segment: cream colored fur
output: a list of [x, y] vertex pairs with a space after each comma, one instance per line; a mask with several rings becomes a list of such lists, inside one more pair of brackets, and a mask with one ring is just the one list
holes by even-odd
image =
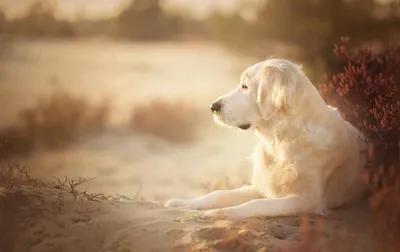
[[297, 65], [283, 59], [269, 59], [250, 67], [243, 72], [239, 87], [215, 100], [222, 105], [220, 111], [214, 113], [215, 119], [224, 125], [255, 131], [259, 141], [253, 154], [254, 167], [251, 185], [233, 190], [220, 190], [195, 199], [175, 199], [167, 201], [166, 207], [185, 207], [195, 209], [207, 209], [205, 215], [216, 216], [223, 216], [239, 218], [255, 216], [278, 216], [299, 215], [303, 213], [311, 213], [326, 214], [329, 208], [335, 208], [360, 198], [366, 192], [360, 177], [366, 163], [365, 155], [366, 145], [361, 139], [362, 134], [342, 118], [336, 109], [327, 105], [314, 86]]

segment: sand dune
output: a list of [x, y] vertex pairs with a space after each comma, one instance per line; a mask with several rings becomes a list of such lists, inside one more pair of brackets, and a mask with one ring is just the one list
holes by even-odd
[[[92, 201], [82, 195], [75, 199], [68, 191], [44, 187], [16, 187], [12, 189], [0, 188], [1, 209], [0, 220], [0, 251], [15, 252], [82, 252], [177, 251], [299, 251], [303, 241], [309, 241], [316, 246], [329, 245], [334, 247], [334, 251], [372, 251], [369, 229], [369, 213], [365, 202], [361, 202], [334, 212], [326, 218], [310, 216], [306, 219], [298, 217], [282, 218], [252, 218], [241, 220], [204, 218], [201, 211], [178, 209], [168, 209], [158, 204], [147, 202], [136, 202], [117, 197]], [[301, 251], [313, 251], [309, 247]], [[329, 225], [334, 221], [335, 225]]]

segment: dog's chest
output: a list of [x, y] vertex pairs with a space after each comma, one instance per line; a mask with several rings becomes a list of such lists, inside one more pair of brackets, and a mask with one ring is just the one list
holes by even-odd
[[279, 198], [284, 196], [289, 193], [292, 182], [295, 180], [297, 175], [295, 171], [286, 166], [282, 166], [278, 164], [274, 158], [270, 157], [263, 150], [259, 150], [255, 154], [253, 175], [252, 178], [252, 183], [259, 191], [263, 193], [265, 197], [270, 198]]

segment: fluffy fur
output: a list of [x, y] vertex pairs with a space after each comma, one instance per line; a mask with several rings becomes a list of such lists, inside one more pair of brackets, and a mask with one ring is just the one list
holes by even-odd
[[362, 134], [342, 118], [336, 109], [327, 105], [313, 85], [298, 66], [289, 61], [280, 59], [269, 59], [251, 66], [243, 72], [239, 86], [232, 91], [218, 98], [211, 106], [216, 120], [224, 125], [245, 130], [254, 130], [259, 140], [253, 155], [254, 166], [251, 185], [233, 190], [220, 190], [195, 199], [175, 199], [167, 201], [166, 207], [186, 207], [194, 209], [209, 209], [204, 214], [214, 216], [242, 217], [261, 216], [284, 216], [311, 213], [326, 214], [329, 208], [335, 208], [360, 198], [366, 190], [360, 178], [366, 163], [365, 155], [366, 145], [362, 140]]

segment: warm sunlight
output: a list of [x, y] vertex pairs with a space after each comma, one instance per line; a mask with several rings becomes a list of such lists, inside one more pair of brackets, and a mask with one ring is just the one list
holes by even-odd
[[399, 171], [400, 93], [400, 3], [396, 0], [112, 0], [0, 0], [0, 252], [15, 252], [220, 251], [361, 251], [399, 251], [400, 189]]

